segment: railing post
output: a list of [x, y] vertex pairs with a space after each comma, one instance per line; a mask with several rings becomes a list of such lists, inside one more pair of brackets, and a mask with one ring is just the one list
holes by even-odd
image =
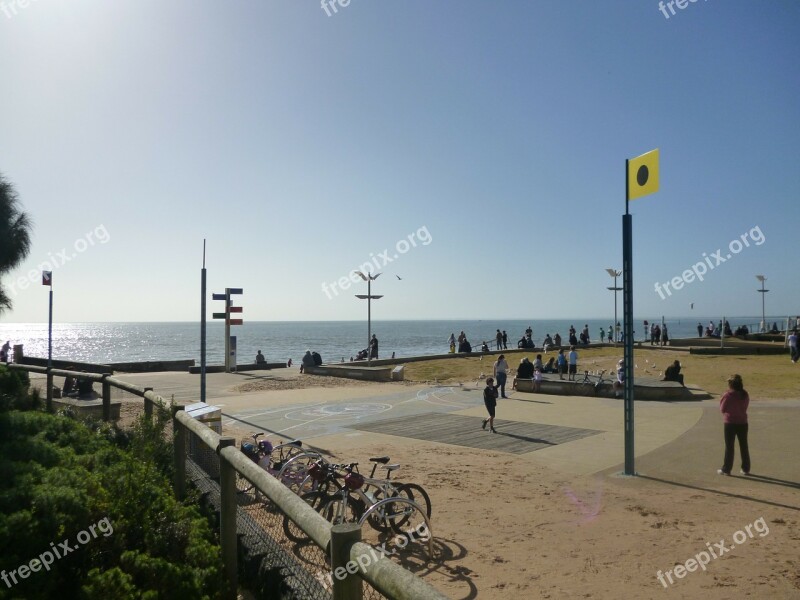
[[[143, 396], [145, 416], [151, 420], [152, 418], [153, 409], [152, 402], [145, 396]], [[151, 391], [154, 389], [151, 387], [144, 387], [145, 395], [147, 391]]]
[[102, 403], [103, 401], [102, 409], [103, 421], [108, 423], [111, 419], [111, 385], [106, 379], [111, 373], [104, 373], [102, 383]]
[[52, 406], [53, 394], [53, 383], [54, 381], [52, 372], [50, 368], [48, 368], [46, 378], [46, 384], [47, 388], [46, 395], [46, 409], [49, 414], [53, 412]]
[[220, 437], [218, 449], [220, 470], [220, 496], [221, 504], [220, 527], [220, 542], [225, 573], [229, 586], [228, 598], [235, 600], [237, 596], [237, 589], [238, 585], [237, 570], [238, 541], [236, 524], [237, 516], [236, 478], [237, 474], [233, 466], [219, 454], [224, 447], [235, 446], [235, 439], [231, 437]]
[[183, 425], [175, 418], [178, 412], [185, 409], [185, 405], [178, 404], [172, 406], [173, 425], [174, 437], [174, 465], [175, 471], [173, 484], [175, 496], [179, 500], [184, 500], [186, 492], [186, 444], [187, 434]]
[[333, 590], [333, 600], [362, 600], [363, 587], [361, 578], [357, 574], [359, 570], [358, 565], [350, 559], [350, 549], [354, 543], [361, 541], [361, 527], [355, 523], [345, 523], [336, 525], [331, 528], [331, 543], [330, 547]]

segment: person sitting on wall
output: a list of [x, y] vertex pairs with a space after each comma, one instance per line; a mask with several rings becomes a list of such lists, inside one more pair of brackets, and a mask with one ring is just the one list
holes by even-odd
[[314, 360], [310, 350], [307, 350], [301, 361], [300, 372], [303, 373], [307, 367], [314, 367]]
[[675, 360], [671, 366], [667, 367], [665, 371], [665, 375], [663, 381], [672, 381], [677, 382], [684, 386], [684, 375], [680, 373], [681, 369], [681, 365], [679, 361]]
[[459, 345], [459, 353], [471, 353], [472, 349], [471, 345], [465, 337]]
[[517, 379], [532, 379], [533, 375], [533, 364], [529, 361], [527, 357], [521, 359], [518, 369], [517, 367], [517, 373], [512, 383], [512, 389], [517, 389]]
[[260, 365], [265, 364], [266, 364], [266, 360], [261, 350], [258, 350], [256, 356], [255, 363]]
[[313, 361], [313, 365], [316, 366], [321, 366], [323, 361], [322, 360], [321, 355], [317, 352], [315, 351], [311, 353], [311, 354]]
[[490, 350], [486, 341], [483, 341], [481, 348], [481, 351], [484, 352], [489, 352]]
[[93, 381], [89, 379], [79, 378], [77, 384], [78, 399], [93, 399], [94, 395], [93, 385]]
[[770, 329], [770, 333], [774, 334], [778, 334], [779, 332], [778, 325], [777, 327], [777, 322], [774, 322], [771, 331]]
[[64, 382], [62, 390], [62, 397], [66, 397], [76, 392], [75, 383], [76, 385], [75, 379], [71, 376], [66, 376]]
[[562, 339], [559, 333], [556, 333], [556, 334], [553, 339], [554, 344], [553, 344], [556, 348], [560, 348], [562, 344]]

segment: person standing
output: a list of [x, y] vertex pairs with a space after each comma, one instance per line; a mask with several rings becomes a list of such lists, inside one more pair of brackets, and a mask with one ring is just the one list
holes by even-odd
[[656, 324], [652, 323], [650, 327], [650, 346], [654, 345], [655, 341], [656, 333]]
[[566, 363], [567, 363], [563, 348], [560, 348], [558, 353], [557, 360], [557, 364], [559, 375], [560, 380], [564, 380], [563, 374], [565, 373], [566, 369]]
[[375, 333], [373, 334], [370, 342], [370, 359], [378, 359], [378, 349], [379, 343]]
[[788, 342], [790, 351], [790, 355], [792, 363], [796, 364], [800, 356], [800, 348], [798, 345], [798, 338], [797, 329], [794, 329], [792, 333], [788, 337]]
[[490, 426], [490, 431], [493, 433], [497, 433], [493, 425], [496, 412], [496, 408], [498, 393], [498, 386], [494, 385], [493, 379], [491, 377], [486, 380], [486, 386], [484, 390], [484, 401], [489, 417], [482, 422], [482, 429], [486, 429], [487, 422]]
[[643, 321], [644, 328], [644, 332], [645, 338], [644, 342], [647, 342], [648, 340], [649, 328], [649, 324], [647, 320]]
[[501, 332], [498, 328], [496, 331], [496, 349], [498, 350], [502, 349], [502, 343], [503, 337]]
[[703, 336], [703, 327], [701, 323], [699, 321], [697, 327], [698, 334], [698, 338], [702, 338]]
[[624, 389], [625, 382], [625, 378], [624, 359], [619, 359], [617, 366], [617, 379], [614, 381], [613, 386], [614, 393], [616, 398], [618, 398], [622, 396]]
[[608, 339], [608, 343], [612, 343], [613, 331], [613, 326], [609, 326], [607, 335]]
[[448, 341], [450, 350], [450, 354], [455, 352], [456, 344], [456, 339], [454, 333], [451, 333], [451, 334]]
[[505, 399], [507, 397], [505, 393], [505, 387], [507, 379], [507, 372], [509, 368], [507, 361], [505, 359], [504, 355], [500, 355], [493, 366], [493, 374], [497, 382], [497, 386], [500, 390], [500, 397]]
[[502, 338], [503, 350], [507, 349], [508, 336], [506, 330], [502, 330]]
[[10, 341], [6, 341], [0, 350], [0, 362], [9, 363], [11, 358], [11, 348]]
[[747, 410], [749, 405], [749, 395], [743, 387], [741, 375], [735, 374], [728, 381], [728, 391], [720, 398], [720, 410], [723, 416], [725, 449], [723, 467], [716, 472], [721, 475], [730, 475], [734, 460], [735, 442], [738, 437], [741, 459], [741, 474], [749, 476], [751, 465], [747, 438], [748, 432]]
[[569, 356], [569, 365], [568, 380], [574, 381], [577, 371], [577, 366], [578, 354], [575, 349], [575, 346], [571, 346]]
[[668, 329], [666, 323], [663, 326], [661, 333], [661, 344], [662, 346], [666, 346], [668, 344], [669, 340], [668, 333]]
[[600, 331], [599, 341], [600, 341], [601, 345], [605, 339], [605, 331], [603, 327], [601, 326], [599, 331]]

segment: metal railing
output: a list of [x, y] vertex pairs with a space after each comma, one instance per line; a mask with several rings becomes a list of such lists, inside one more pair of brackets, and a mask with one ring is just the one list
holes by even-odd
[[53, 376], [62, 376], [102, 383], [103, 418], [110, 421], [111, 387], [116, 388], [143, 398], [145, 414], [152, 417], [154, 405], [172, 410], [175, 477], [173, 484], [176, 496], [182, 500], [186, 495], [188, 470], [192, 467], [203, 471], [208, 479], [218, 480], [220, 512], [220, 544], [230, 598], [236, 598], [239, 571], [237, 518], [241, 518], [239, 484], [244, 479], [268, 500], [254, 503], [265, 513], [271, 515], [272, 531], [276, 523], [288, 519], [304, 534], [317, 550], [316, 558], [300, 557], [317, 569], [317, 580], [325, 590], [324, 579], [329, 580], [331, 589], [327, 597], [336, 600], [362, 600], [365, 596], [398, 600], [446, 600], [446, 596], [404, 568], [382, 555], [378, 556], [374, 547], [361, 541], [361, 524], [332, 525], [276, 478], [254, 463], [236, 448], [234, 438], [220, 435], [185, 412], [185, 405], [168, 402], [149, 388], [139, 387], [106, 374], [94, 374], [12, 363], [9, 368], [47, 375], [47, 410], [52, 408]]

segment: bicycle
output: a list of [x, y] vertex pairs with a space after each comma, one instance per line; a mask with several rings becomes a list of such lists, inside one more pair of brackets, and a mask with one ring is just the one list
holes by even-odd
[[[262, 432], [251, 433], [253, 443], [244, 440], [240, 441], [240, 451], [248, 458], [264, 470], [274, 476], [279, 473], [284, 464], [296, 456], [305, 453], [302, 447], [302, 441], [295, 440], [274, 446], [267, 440], [258, 440], [264, 433]], [[237, 478], [237, 492], [241, 494], [248, 494], [255, 490], [254, 496], [257, 501], [259, 493], [251, 482], [243, 478]]]
[[587, 386], [591, 388], [592, 395], [598, 395], [601, 387], [605, 383], [611, 383], [612, 379], [604, 379], [604, 375], [609, 371], [603, 369], [597, 376], [597, 382], [592, 382], [588, 369], [584, 373], [584, 378], [581, 383], [582, 389], [586, 390]]

